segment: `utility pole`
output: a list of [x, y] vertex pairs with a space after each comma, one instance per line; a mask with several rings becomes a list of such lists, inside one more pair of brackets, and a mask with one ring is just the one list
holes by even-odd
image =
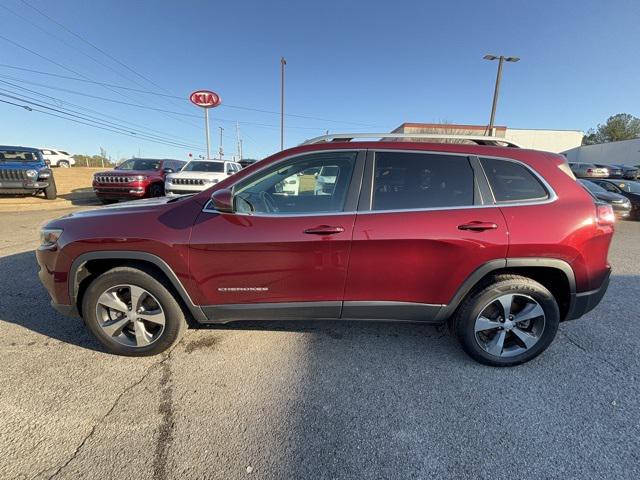
[[219, 156], [222, 161], [223, 155], [223, 127], [219, 127], [220, 133], [219, 153]]
[[236, 153], [239, 161], [240, 158], [241, 160], [240, 147], [240, 139], [239, 122], [236, 122]]
[[280, 104], [281, 109], [280, 142], [280, 147], [282, 151], [284, 148], [284, 95], [285, 73], [285, 69], [286, 61], [284, 57], [281, 57], [281, 93], [281, 106]]
[[204, 108], [205, 127], [206, 139], [206, 146], [207, 160], [211, 159], [210, 152], [210, 138], [209, 123], [208, 108]]
[[500, 85], [502, 76], [502, 70], [504, 61], [511, 62], [516, 62], [521, 59], [518, 57], [506, 57], [502, 55], [498, 56], [489, 54], [482, 57], [486, 60], [492, 61], [497, 59], [499, 60], [493, 98], [491, 114], [488, 129], [488, 135], [492, 135], [493, 131], [494, 124]]

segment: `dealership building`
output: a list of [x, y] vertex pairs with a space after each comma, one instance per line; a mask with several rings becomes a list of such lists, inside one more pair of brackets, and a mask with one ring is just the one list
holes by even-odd
[[[524, 148], [528, 148], [548, 151], [556, 153], [561, 153], [580, 146], [584, 135], [582, 131], [574, 130], [517, 129], [504, 126], [497, 126], [492, 129], [492, 135], [518, 144]], [[457, 135], [486, 135], [488, 126], [483, 125], [438, 124], [420, 123], [404, 123], [395, 129], [392, 133], [415, 133]]]

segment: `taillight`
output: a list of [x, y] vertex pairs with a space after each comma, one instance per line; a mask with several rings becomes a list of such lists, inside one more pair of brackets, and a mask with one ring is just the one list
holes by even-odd
[[593, 169], [589, 168], [587, 169], [587, 173], [593, 173]]
[[615, 215], [612, 206], [608, 204], [596, 204], [596, 217], [598, 225], [605, 226], [610, 226], [614, 225], [615, 221]]

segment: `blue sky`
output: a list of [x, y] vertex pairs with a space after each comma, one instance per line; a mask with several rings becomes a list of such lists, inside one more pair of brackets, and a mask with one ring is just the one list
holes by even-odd
[[[440, 122], [483, 124], [488, 121], [497, 63], [481, 60], [485, 53], [521, 56], [521, 62], [505, 66], [496, 124], [522, 128], [587, 129], [621, 111], [640, 116], [640, 101], [638, 47], [640, 43], [640, 2], [632, 0], [594, 1], [393, 1], [208, 1], [0, 0], [1, 35], [55, 63], [42, 58], [0, 38], [0, 64], [9, 65], [181, 97], [171, 98], [32, 73], [0, 66], [0, 82], [0, 94], [46, 102], [50, 108], [74, 108], [66, 101], [94, 111], [79, 111], [106, 122], [132, 122], [137, 135], [125, 136], [0, 103], [0, 143], [55, 147], [93, 155], [103, 146], [115, 159], [135, 155], [186, 158], [187, 152], [201, 153], [204, 146], [202, 111], [188, 103], [188, 95], [193, 89], [208, 88], [219, 93], [224, 105], [210, 111], [213, 151], [218, 149], [218, 126], [223, 126], [225, 154], [235, 150], [235, 121], [239, 121], [245, 156], [261, 158], [279, 149], [279, 115], [251, 110], [279, 111], [279, 57], [287, 57], [286, 112], [304, 117], [287, 116], [285, 145], [290, 147], [327, 130], [332, 132], [389, 130], [404, 122]], [[63, 89], [174, 112], [182, 115], [123, 105], [55, 89]], [[31, 8], [30, 4], [110, 55], [104, 55]], [[140, 131], [173, 142], [190, 146], [169, 146], [139, 139]], [[1, 95], [0, 100], [24, 103]]]

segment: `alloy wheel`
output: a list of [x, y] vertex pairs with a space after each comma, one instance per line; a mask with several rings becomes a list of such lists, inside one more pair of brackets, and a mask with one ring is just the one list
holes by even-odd
[[503, 358], [517, 356], [532, 348], [541, 339], [545, 326], [545, 313], [540, 304], [530, 296], [522, 294], [506, 294], [498, 297], [486, 305], [476, 319], [474, 327], [476, 341], [481, 348], [490, 355]]
[[145, 347], [152, 344], [160, 338], [165, 328], [165, 313], [157, 299], [148, 291], [137, 285], [116, 285], [102, 293], [98, 298], [96, 308], [96, 315], [99, 326], [105, 334], [118, 343], [131, 347]]

